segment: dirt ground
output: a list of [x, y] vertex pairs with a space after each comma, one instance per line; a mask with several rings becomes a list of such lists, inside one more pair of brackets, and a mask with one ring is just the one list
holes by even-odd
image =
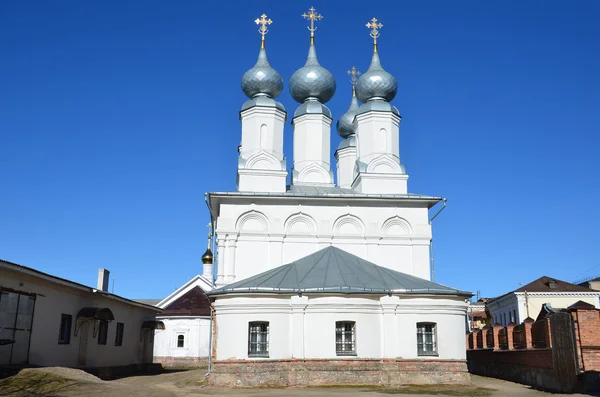
[[[557, 396], [559, 395], [535, 391], [527, 386], [485, 377], [472, 376], [473, 386], [412, 386], [397, 388], [367, 388], [361, 387], [347, 388], [337, 387], [315, 388], [293, 388], [229, 389], [207, 387], [205, 379], [205, 369], [166, 373], [149, 376], [135, 376], [112, 381], [103, 381], [80, 370], [64, 368], [44, 368], [42, 369], [27, 369], [15, 376], [0, 381], [0, 396], [21, 397], [158, 397], [221, 396], [267, 396], [312, 397], [338, 396], [351, 397], [382, 397], [386, 395], [415, 396], [502, 397]], [[571, 394], [574, 397], [584, 395]]]

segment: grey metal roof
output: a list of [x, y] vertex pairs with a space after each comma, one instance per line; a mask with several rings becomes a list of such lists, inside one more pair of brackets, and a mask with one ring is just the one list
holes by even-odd
[[231, 293], [296, 293], [300, 292], [311, 293], [376, 294], [420, 294], [473, 296], [470, 292], [462, 291], [377, 265], [335, 247], [330, 246], [291, 263], [267, 271], [209, 292], [208, 295], [219, 295]]
[[160, 299], [132, 299], [135, 301], [144, 304], [148, 305], [155, 306], [162, 300]]
[[442, 201], [442, 197], [422, 195], [409, 193], [405, 194], [370, 194], [360, 193], [350, 189], [341, 188], [336, 186], [299, 185], [298, 185], [289, 185], [287, 192], [242, 192], [238, 191], [226, 192], [213, 192], [207, 193], [207, 195], [226, 196], [250, 196], [273, 197], [343, 197], [351, 197], [371, 199], [383, 198], [396, 199], [410, 199], [427, 200]]

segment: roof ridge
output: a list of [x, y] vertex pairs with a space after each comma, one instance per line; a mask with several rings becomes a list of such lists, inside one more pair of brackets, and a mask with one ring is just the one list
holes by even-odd
[[[302, 282], [311, 271], [315, 268], [318, 263], [323, 257], [325, 255], [325, 251], [330, 247], [327, 247], [314, 253], [308, 256], [309, 257], [315, 257], [318, 253], [323, 252], [317, 261], [316, 259], [312, 267], [309, 269], [301, 280], [299, 280], [298, 284], [299, 286]], [[293, 262], [291, 263], [295, 264], [299, 261], [297, 260]]]

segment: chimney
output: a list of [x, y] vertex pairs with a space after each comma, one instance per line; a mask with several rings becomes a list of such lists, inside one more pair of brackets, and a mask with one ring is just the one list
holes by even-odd
[[97, 289], [106, 292], [108, 292], [109, 286], [109, 279], [110, 271], [106, 269], [100, 268], [98, 271], [98, 276]]

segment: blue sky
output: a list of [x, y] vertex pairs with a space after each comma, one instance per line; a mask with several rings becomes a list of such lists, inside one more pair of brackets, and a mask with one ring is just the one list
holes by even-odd
[[[399, 91], [394, 103], [401, 111], [401, 159], [410, 175], [410, 192], [448, 197], [448, 207], [434, 222], [436, 281], [494, 297], [545, 274], [569, 281], [600, 272], [599, 194], [600, 24], [600, 1], [386, 1], [374, 2], [324, 1], [313, 3], [278, 1], [247, 2], [153, 1], [0, 1], [0, 186], [0, 257], [88, 285], [95, 285], [98, 267], [107, 267], [115, 278], [115, 292], [131, 298], [163, 298], [200, 271], [209, 217], [204, 201], [204, 192], [235, 190], [237, 151], [241, 131], [237, 114], [245, 98], [239, 86], [242, 74], [254, 64], [261, 40], [253, 20], [264, 12], [273, 20], [267, 40], [268, 58], [287, 84], [279, 99], [291, 113], [297, 106], [288, 93], [287, 80], [304, 62], [308, 48], [308, 32], [300, 15], [312, 5], [325, 17], [318, 27], [316, 42], [319, 61], [337, 77], [338, 91], [328, 104], [336, 120], [349, 106], [351, 88], [346, 72], [352, 65], [365, 72], [373, 48], [365, 24], [374, 15], [384, 24], [378, 44], [383, 66], [398, 79]], [[292, 127], [286, 124], [285, 147], [288, 164], [292, 163]], [[341, 139], [332, 130], [332, 149]]]

